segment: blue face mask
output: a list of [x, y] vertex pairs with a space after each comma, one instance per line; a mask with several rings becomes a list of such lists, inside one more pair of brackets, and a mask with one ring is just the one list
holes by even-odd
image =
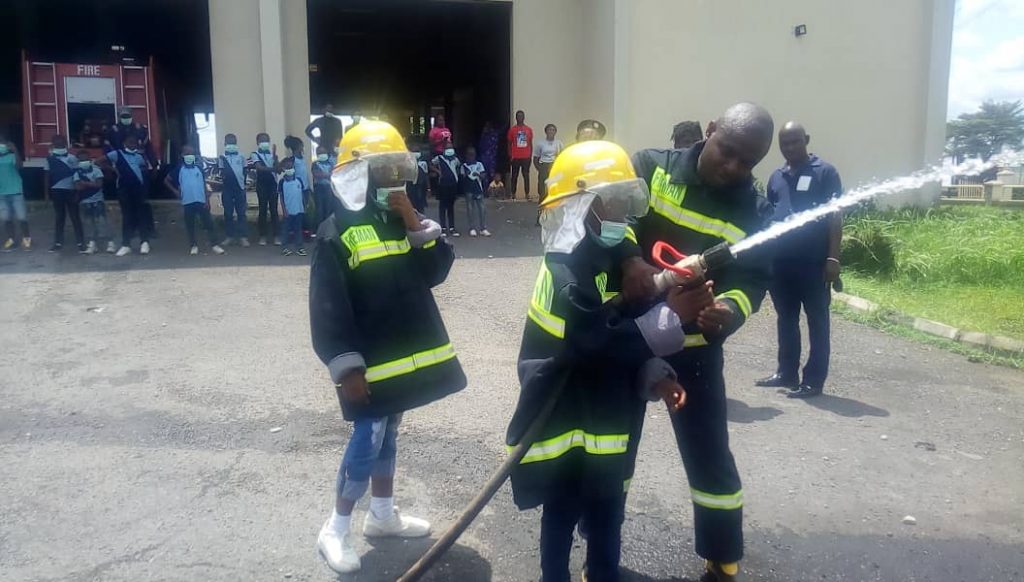
[[455, 150], [452, 148], [448, 148], [444, 150], [444, 156], [448, 157], [450, 158], [455, 156]]
[[9, 153], [9, 149], [8, 145], [4, 143], [0, 143], [0, 155], [5, 155]]
[[90, 170], [92, 165], [91, 161], [87, 160], [79, 161], [78, 168], [81, 170], [85, 171], [89, 171]]
[[237, 154], [239, 150], [238, 145], [236, 144], [229, 144], [225, 145], [225, 153], [230, 154]]
[[328, 154], [324, 153], [322, 154], [318, 154], [317, 158], [319, 162], [327, 162], [329, 157]]
[[259, 150], [263, 152], [268, 152], [271, 150], [271, 146], [270, 142], [259, 142], [258, 145]]
[[119, 119], [121, 124], [127, 126], [132, 124], [133, 118], [130, 116], [123, 116]]
[[405, 186], [398, 186], [400, 187], [382, 188], [377, 188], [375, 195], [375, 201], [379, 208], [384, 209], [389, 209], [388, 200], [389, 196], [393, 193], [398, 192], [405, 193]]
[[195, 162], [196, 156], [195, 158], [195, 155], [188, 154], [190, 155], [185, 155], [183, 156], [183, 160], [186, 165], [193, 165]]
[[68, 151], [67, 148], [53, 148], [52, 152], [54, 155], [61, 156], [67, 155]]
[[600, 221], [600, 233], [592, 233], [596, 242], [601, 246], [607, 248], [613, 247], [621, 243], [625, 238], [628, 226], [626, 222], [618, 222], [602, 220], [591, 209], [591, 211]]

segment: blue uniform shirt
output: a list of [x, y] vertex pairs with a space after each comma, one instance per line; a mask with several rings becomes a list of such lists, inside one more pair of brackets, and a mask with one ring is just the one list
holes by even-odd
[[195, 165], [190, 166], [182, 164], [172, 171], [177, 178], [178, 187], [181, 193], [181, 201], [183, 205], [200, 202], [204, 204], [207, 202], [205, 186], [205, 177], [201, 169]]
[[459, 181], [460, 168], [461, 164], [460, 160], [456, 157], [448, 158], [442, 155], [437, 155], [432, 161], [439, 170], [439, 183], [442, 185], [457, 185]]
[[[772, 220], [783, 221], [789, 216], [825, 203], [843, 194], [841, 180], [835, 167], [812, 154], [804, 165], [796, 168], [785, 166], [772, 173], [767, 186], [767, 198], [776, 207]], [[775, 258], [788, 260], [824, 261], [828, 254], [829, 233], [828, 219], [824, 217], [783, 236], [779, 241]]]
[[[218, 158], [218, 166], [224, 171], [225, 186], [227, 186], [227, 181], [233, 179], [241, 191], [245, 190], [245, 160], [244, 156], [238, 153], [225, 153]], [[225, 160], [228, 164], [225, 168]]]
[[[121, 157], [128, 165], [137, 177], [139, 183], [143, 183], [143, 172], [146, 168], [147, 164], [146, 160], [140, 152], [130, 153], [123, 149], [121, 150], [115, 150], [107, 153], [108, 158], [116, 169], [118, 157]], [[118, 181], [120, 183], [120, 177]]]
[[293, 164], [296, 178], [301, 182], [304, 190], [309, 190], [309, 169], [305, 157], [296, 156], [292, 156]]
[[73, 177], [73, 182], [77, 184], [79, 182], [99, 182], [100, 186], [96, 188], [85, 189], [80, 191], [81, 203], [86, 204], [96, 203], [104, 201], [103, 193], [102, 189], [103, 173], [97, 166], [91, 165], [88, 171], [77, 169]]
[[315, 178], [315, 184], [320, 185], [330, 185], [330, 176], [333, 170], [333, 163], [330, 161], [324, 162], [320, 162], [315, 162], [315, 166], [319, 168], [322, 172], [326, 173], [327, 177], [323, 178]]
[[280, 183], [280, 187], [282, 198], [282, 202], [288, 215], [304, 214], [303, 199], [303, 183], [296, 177], [292, 179], [283, 178]]
[[9, 152], [0, 156], [0, 195], [16, 195], [23, 194], [23, 183], [19, 169], [16, 165], [16, 157], [13, 152]]
[[[77, 169], [78, 160], [73, 154], [67, 154], [60, 156], [51, 153], [44, 161], [44, 170], [48, 172], [51, 182], [50, 189], [69, 190], [73, 189], [74, 174]], [[63, 164], [63, 168], [57, 166], [57, 164]]]

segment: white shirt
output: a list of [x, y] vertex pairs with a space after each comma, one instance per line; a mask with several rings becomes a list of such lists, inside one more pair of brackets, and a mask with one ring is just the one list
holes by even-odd
[[540, 163], [553, 163], [557, 155], [561, 152], [564, 147], [562, 142], [557, 139], [550, 141], [544, 139], [535, 143], [534, 148], [534, 157], [539, 158]]

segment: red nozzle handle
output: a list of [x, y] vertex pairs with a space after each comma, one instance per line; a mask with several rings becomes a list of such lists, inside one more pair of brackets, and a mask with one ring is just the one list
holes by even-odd
[[[695, 274], [689, 269], [676, 267], [675, 264], [686, 258], [686, 256], [664, 241], [658, 241], [653, 245], [652, 252], [652, 258], [656, 265], [683, 277], [692, 278]], [[664, 254], [668, 254], [673, 262], [670, 263], [664, 260]]]

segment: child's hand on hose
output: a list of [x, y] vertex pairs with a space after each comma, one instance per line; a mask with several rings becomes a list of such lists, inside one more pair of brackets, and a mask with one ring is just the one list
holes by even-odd
[[337, 389], [341, 398], [345, 401], [353, 404], [366, 405], [370, 403], [368, 385], [365, 376], [365, 370], [354, 370], [343, 377], [341, 382]]
[[670, 377], [666, 377], [655, 386], [655, 392], [666, 404], [670, 412], [675, 412], [682, 408], [686, 401], [686, 393], [684, 388], [675, 380]]

